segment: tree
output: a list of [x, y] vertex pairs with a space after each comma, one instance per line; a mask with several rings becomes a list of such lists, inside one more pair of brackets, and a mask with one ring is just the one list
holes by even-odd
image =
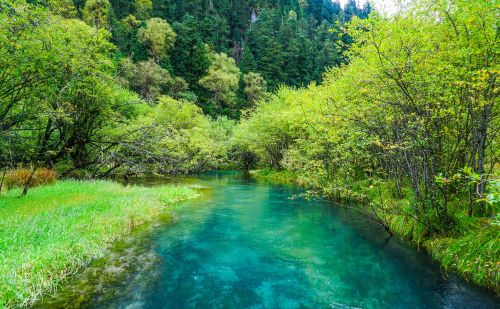
[[229, 42], [229, 26], [226, 19], [220, 17], [218, 14], [214, 13], [206, 17], [201, 21], [201, 33], [204, 40], [210, 47], [213, 50], [220, 52], [228, 52]]
[[255, 59], [252, 52], [251, 48], [247, 46], [247, 47], [244, 48], [241, 60], [240, 61], [239, 66], [243, 74], [244, 73], [248, 73], [257, 69]]
[[125, 84], [135, 91], [140, 94], [143, 99], [147, 101], [153, 101], [161, 95], [167, 94], [175, 97], [182, 94], [188, 87], [187, 83], [180, 77], [172, 77], [170, 73], [153, 60], [142, 61], [134, 64], [132, 60], [126, 57], [121, 64], [120, 74], [125, 80]]
[[147, 21], [145, 28], [139, 29], [138, 36], [139, 40], [147, 46], [149, 50], [150, 55], [157, 61], [169, 55], [170, 52], [174, 46], [176, 38], [176, 33], [173, 31], [168, 22], [160, 18], [152, 18]]
[[142, 51], [144, 49], [140, 43], [137, 38], [137, 34], [140, 22], [134, 15], [128, 15], [115, 24], [112, 30], [113, 34], [114, 41], [120, 51], [129, 57], [133, 56], [137, 58], [141, 58], [146, 56], [143, 52], [139, 53], [135, 52], [138, 50]]
[[279, 28], [279, 23], [275, 12], [268, 10], [264, 10], [260, 15], [258, 19], [249, 31], [246, 46], [250, 48], [253, 53], [257, 67], [255, 71], [262, 74], [272, 89], [276, 88], [280, 83], [284, 81], [283, 64], [283, 48], [277, 36]]
[[1, 145], [0, 155], [4, 165], [7, 161], [12, 165], [31, 164], [35, 170], [37, 166], [58, 166], [63, 174], [75, 168], [83, 168], [93, 165], [101, 149], [106, 149], [109, 141], [103, 132], [128, 116], [132, 102], [138, 98], [118, 85], [114, 80], [114, 69], [110, 56], [114, 47], [109, 41], [110, 33], [103, 29], [97, 30], [78, 20], [58, 17], [34, 6], [19, 4], [24, 10], [15, 10], [13, 14], [5, 14], [0, 20], [8, 25], [0, 27], [0, 38], [7, 44], [12, 38], [16, 43], [15, 48], [10, 50], [5, 43], [0, 45], [2, 76], [0, 105]]
[[247, 97], [247, 103], [249, 107], [253, 107], [256, 102], [266, 98], [268, 93], [267, 92], [267, 83], [260, 74], [252, 72], [247, 73], [243, 77], [244, 85], [245, 83], [244, 91]]
[[281, 44], [283, 47], [283, 55], [284, 73], [286, 77], [286, 83], [295, 86], [302, 86], [311, 80], [311, 76], [313, 72], [313, 46], [311, 41], [307, 36], [307, 24], [305, 20], [298, 21], [295, 12], [291, 11], [287, 20], [281, 29], [280, 36]]
[[174, 174], [197, 172], [212, 168], [218, 168], [222, 162], [227, 162], [227, 156], [229, 145], [229, 134], [234, 126], [234, 122], [227, 120], [210, 121], [203, 113], [200, 107], [191, 102], [176, 99], [166, 96], [160, 96], [156, 106], [141, 104], [142, 113], [130, 123], [125, 129], [127, 133], [127, 143], [122, 143], [106, 155], [105, 162], [114, 162], [126, 175], [141, 174], [139, 173]]
[[207, 75], [201, 78], [199, 82], [200, 85], [212, 93], [211, 101], [219, 108], [230, 108], [234, 107], [237, 89], [239, 83], [240, 71], [236, 65], [235, 60], [223, 53], [213, 55], [213, 60], [208, 70]]
[[91, 26], [95, 27], [99, 29], [104, 28], [108, 28], [109, 24], [110, 4], [108, 0], [87, 0], [84, 7], [83, 12], [83, 18], [86, 23]]
[[54, 14], [60, 15], [61, 16], [65, 18], [76, 18], [77, 16], [77, 11], [74, 2], [71, 0], [50, 0], [52, 1], [47, 1], [46, 4], [49, 10]]
[[177, 35], [177, 39], [171, 58], [171, 63], [175, 74], [184, 78], [189, 84], [192, 89], [197, 90], [199, 86], [198, 83], [199, 79], [206, 73], [210, 64], [208, 47], [204, 44], [201, 36], [199, 32], [199, 24], [192, 16], [186, 15], [182, 20], [182, 22], [175, 23], [173, 26]]
[[139, 19], [144, 20], [148, 19], [151, 15], [153, 7], [152, 0], [135, 0], [134, 2], [135, 14]]
[[339, 34], [342, 31], [326, 21], [322, 21], [324, 22], [318, 27], [313, 49], [318, 50], [319, 52], [314, 60], [314, 71], [311, 76], [313, 80], [320, 81], [322, 80], [322, 75], [325, 71], [325, 69], [334, 68], [340, 66], [344, 61], [341, 49]]

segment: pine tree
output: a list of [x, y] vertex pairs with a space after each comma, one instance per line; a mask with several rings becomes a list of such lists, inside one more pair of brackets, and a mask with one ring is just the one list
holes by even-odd
[[199, 24], [194, 17], [190, 15], [186, 15], [183, 19], [181, 23], [176, 23], [172, 26], [177, 35], [176, 43], [173, 51], [171, 54], [171, 61], [173, 69], [176, 75], [181, 76], [188, 82], [192, 89], [196, 89], [198, 80], [205, 74], [210, 64], [208, 56], [209, 54], [207, 47], [204, 43], [201, 35], [199, 32]]
[[201, 23], [201, 34], [205, 42], [210, 46], [212, 50], [219, 52], [228, 52], [229, 46], [229, 26], [226, 19], [221, 17], [214, 13], [204, 18]]
[[241, 60], [239, 64], [239, 66], [243, 74], [244, 73], [245, 74], [256, 70], [256, 62], [251, 49], [248, 45], [247, 47], [244, 48]]
[[260, 15], [258, 20], [249, 31], [247, 44], [254, 53], [255, 61], [256, 59], [257, 72], [262, 74], [271, 88], [275, 88], [284, 81], [283, 66], [283, 48], [277, 36], [280, 24], [275, 12], [268, 10], [264, 10]]
[[307, 23], [305, 20], [297, 21], [297, 15], [294, 11], [290, 11], [288, 20], [286, 22], [282, 27], [280, 35], [283, 48], [284, 62], [284, 72], [287, 84], [295, 86], [302, 86], [308, 83], [313, 70], [313, 61], [312, 57], [313, 53], [312, 42], [307, 36]]

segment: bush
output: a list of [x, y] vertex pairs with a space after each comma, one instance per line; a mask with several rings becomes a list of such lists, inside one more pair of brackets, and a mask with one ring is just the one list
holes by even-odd
[[[28, 180], [31, 174], [31, 170], [24, 168], [17, 169], [11, 170], [6, 173], [4, 182], [5, 186], [9, 189], [16, 187], [24, 187]], [[28, 187], [35, 187], [43, 185], [50, 184], [55, 182], [57, 178], [55, 171], [46, 168], [42, 168], [36, 170], [30, 183]]]

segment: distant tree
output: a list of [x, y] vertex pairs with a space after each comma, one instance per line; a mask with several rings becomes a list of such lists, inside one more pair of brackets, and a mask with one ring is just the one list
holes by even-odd
[[356, 0], [349, 0], [345, 6], [344, 11], [344, 20], [342, 21], [346, 22], [350, 21], [353, 17], [359, 15], [361, 12], [357, 5]]
[[[114, 17], [118, 20], [119, 20], [129, 15], [135, 15], [135, 0], [109, 0], [112, 6]], [[83, 0], [72, 0], [75, 1], [85, 1]]]
[[316, 56], [314, 60], [314, 68], [310, 79], [320, 82], [323, 74], [327, 68], [331, 68], [339, 66], [344, 61], [341, 48], [343, 44], [339, 44], [340, 40], [337, 33], [341, 30], [335, 31], [331, 30], [338, 30], [327, 21], [323, 21], [321, 25], [317, 29], [313, 47], [316, 51]]
[[265, 98], [267, 95], [267, 84], [263, 77], [259, 73], [249, 72], [243, 76], [244, 85], [245, 85], [244, 89], [247, 99], [247, 106], [251, 107], [258, 101]]
[[160, 18], [152, 18], [147, 21], [146, 27], [139, 29], [138, 36], [139, 40], [147, 46], [150, 54], [153, 58], [157, 61], [167, 56], [174, 46], [176, 38], [176, 33], [173, 31], [168, 22]]
[[[129, 15], [118, 21], [116, 21], [112, 31], [115, 44], [119, 47], [120, 51], [130, 57], [133, 56], [139, 56], [134, 54], [134, 51], [143, 50], [143, 46], [138, 40], [137, 35], [140, 23], [140, 21], [133, 15]], [[145, 53], [140, 53], [140, 55], [145, 57]]]
[[65, 18], [75, 18], [78, 16], [76, 6], [75, 8], [75, 3], [71, 0], [53, 0], [49, 1], [46, 1], [46, 4], [50, 11], [61, 16]]
[[278, 38], [280, 26], [280, 22], [276, 13], [270, 10], [263, 10], [258, 19], [249, 31], [248, 35], [247, 44], [251, 49], [255, 58], [257, 68], [256, 71], [262, 74], [271, 88], [275, 88], [285, 80], [283, 70], [283, 48]]
[[91, 26], [98, 28], [98, 29], [103, 28], [108, 28], [109, 26], [110, 2], [107, 0], [88, 0], [85, 4], [83, 11], [83, 18], [86, 23]]
[[373, 9], [370, 3], [371, 2], [366, 2], [360, 11], [358, 15], [358, 17], [363, 18], [368, 18], [369, 14], [373, 11]]
[[297, 15], [294, 11], [290, 11], [288, 19], [280, 30], [280, 38], [283, 49], [284, 73], [286, 77], [286, 83], [295, 86], [302, 86], [306, 84], [311, 80], [311, 76], [313, 72], [313, 45], [307, 34], [307, 23], [305, 20], [297, 21]]
[[153, 6], [152, 0], [135, 0], [134, 3], [135, 12], [135, 16], [140, 19], [143, 20], [150, 18], [152, 12]]
[[255, 71], [257, 68], [256, 62], [251, 49], [248, 45], [247, 47], [244, 48], [241, 60], [240, 61], [239, 66], [243, 74], [244, 73], [248, 73], [252, 71]]
[[203, 42], [202, 36], [199, 31], [199, 24], [193, 16], [186, 15], [180, 23], [174, 23], [173, 27], [177, 35], [176, 42], [171, 57], [171, 63], [175, 74], [184, 78], [189, 84], [192, 89], [197, 90], [199, 89], [198, 81], [206, 72], [210, 64], [209, 55], [209, 51], [207, 47]]
[[203, 19], [201, 22], [201, 33], [205, 42], [208, 43], [211, 48], [212, 49], [218, 52], [228, 52], [229, 42], [229, 26], [226, 19], [221, 17], [216, 14], [211, 14]]
[[199, 84], [206, 89], [211, 92], [212, 96], [211, 100], [218, 108], [230, 108], [234, 106], [239, 82], [240, 72], [234, 59], [223, 53], [213, 55], [213, 60], [208, 70], [207, 75], [200, 79]]
[[123, 83], [141, 95], [141, 97], [147, 101], [153, 101], [161, 95], [166, 94], [176, 97], [186, 90], [188, 86], [186, 82], [181, 77], [172, 77], [170, 73], [153, 60], [142, 61], [134, 64], [130, 58], [126, 58], [122, 61], [120, 73], [124, 79]]

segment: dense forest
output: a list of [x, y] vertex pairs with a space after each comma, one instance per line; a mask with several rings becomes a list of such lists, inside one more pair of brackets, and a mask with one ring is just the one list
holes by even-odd
[[149, 171], [161, 173], [179, 173], [218, 167], [227, 160], [228, 131], [242, 111], [251, 107], [281, 85], [300, 86], [320, 80], [325, 69], [345, 62], [344, 50], [350, 39], [340, 34], [340, 27], [354, 16], [367, 17], [371, 7], [358, 8], [352, 0], [343, 10], [338, 3], [323, 0], [278, 2], [268, 1], [120, 1], [97, 0], [77, 1], [61, 0], [57, 1], [2, 1], [1, 99], [3, 104], [0, 119], [2, 129], [0, 158], [3, 166], [33, 163], [37, 165], [54, 166], [65, 175], [109, 176], [120, 170], [133, 174]]
[[[75, 2], [75, 9], [64, 14], [93, 19], [90, 24], [108, 30], [112, 33], [111, 41], [119, 48], [116, 57], [126, 57], [128, 62], [122, 64], [122, 76], [134, 91], [138, 92], [146, 100], [151, 100], [162, 93], [194, 102], [211, 116], [222, 115], [237, 118], [241, 110], [249, 107], [258, 95], [249, 94], [247, 89], [274, 90], [280, 85], [303, 86], [313, 81], [320, 81], [326, 68], [336, 66], [344, 62], [343, 52], [349, 41], [348, 37], [339, 37], [339, 27], [354, 16], [366, 18], [371, 11], [370, 4], [359, 9], [353, 0], [343, 10], [339, 3], [328, 0], [297, 1], [146, 1], [113, 0], [101, 1]], [[224, 54], [234, 59], [220, 59], [220, 67], [208, 78], [202, 79], [210, 70], [216, 56]], [[165, 42], [155, 41], [157, 33], [165, 33]], [[227, 89], [223, 89], [220, 83], [227, 83]]]
[[410, 1], [394, 15], [386, 16], [372, 9], [369, 4], [360, 7], [352, 0], [345, 6], [330, 0], [195, 0], [191, 1], [129, 0], [0, 0], [0, 193], [12, 183], [12, 170], [22, 168], [29, 171], [21, 185], [28, 189], [41, 168], [52, 170], [61, 178], [95, 179], [100, 178], [179, 174], [215, 169], [261, 169], [260, 175], [291, 180], [307, 188], [309, 194], [325, 196], [346, 204], [350, 202], [390, 232], [409, 238], [430, 251], [448, 269], [453, 269], [476, 283], [498, 291], [500, 259], [499, 102], [498, 24], [499, 8], [495, 1], [474, 0]]

